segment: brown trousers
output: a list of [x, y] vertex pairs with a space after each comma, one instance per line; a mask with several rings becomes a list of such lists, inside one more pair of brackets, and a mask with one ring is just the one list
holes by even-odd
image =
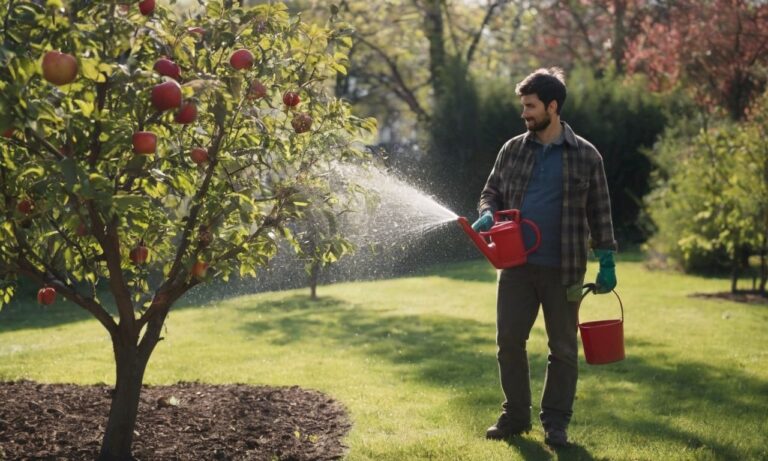
[[527, 424], [531, 421], [531, 398], [530, 379], [526, 343], [541, 304], [544, 315], [549, 351], [547, 369], [541, 403], [540, 419], [545, 429], [554, 428], [566, 428], [571, 418], [578, 373], [577, 312], [579, 302], [568, 302], [567, 287], [562, 285], [560, 269], [527, 264], [504, 270], [499, 273], [497, 300], [497, 334], [498, 358], [501, 386], [505, 396], [503, 409], [514, 423]]

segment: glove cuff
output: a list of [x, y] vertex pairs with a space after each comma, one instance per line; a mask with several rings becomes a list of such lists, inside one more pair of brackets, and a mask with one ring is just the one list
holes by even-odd
[[610, 250], [599, 249], [595, 249], [594, 252], [595, 255], [598, 259], [601, 267], [608, 268], [614, 268], [615, 266], [614, 256], [614, 252]]

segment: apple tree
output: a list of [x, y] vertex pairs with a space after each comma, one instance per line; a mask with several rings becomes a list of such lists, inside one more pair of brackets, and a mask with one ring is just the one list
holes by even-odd
[[270, 3], [249, 8], [227, 7], [219, 0], [208, 1], [200, 17], [180, 19], [151, 0], [135, 1], [48, 0], [44, 2], [0, 0], [0, 17], [3, 23], [0, 67], [0, 306], [10, 301], [20, 275], [39, 284], [38, 302], [50, 305], [61, 295], [91, 313], [110, 334], [116, 365], [115, 389], [99, 459], [129, 459], [143, 375], [171, 306], [189, 289], [210, 279], [252, 274], [268, 263], [277, 250], [277, 238], [286, 238], [297, 244], [287, 223], [314, 205], [301, 191], [322, 186], [332, 162], [365, 157], [358, 139], [375, 129], [375, 120], [353, 117], [347, 104], [327, 91], [337, 72], [344, 72], [351, 31], [343, 24], [331, 21], [324, 25], [309, 24], [289, 15], [284, 5]]

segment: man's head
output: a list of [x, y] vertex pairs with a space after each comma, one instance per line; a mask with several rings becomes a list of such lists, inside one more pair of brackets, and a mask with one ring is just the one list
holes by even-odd
[[554, 101], [557, 103], [556, 112], [559, 116], [566, 97], [566, 90], [564, 72], [561, 68], [553, 67], [549, 69], [540, 68], [529, 75], [523, 80], [517, 84], [515, 90], [517, 95], [521, 97], [525, 95], [536, 95], [543, 103], [547, 107]]
[[550, 124], [553, 117], [559, 117], [563, 105], [566, 97], [566, 90], [563, 70], [555, 67], [548, 69], [539, 69], [529, 75], [515, 87], [516, 94], [521, 98], [523, 106], [522, 118], [526, 121], [527, 128], [531, 131], [540, 131], [546, 129]]

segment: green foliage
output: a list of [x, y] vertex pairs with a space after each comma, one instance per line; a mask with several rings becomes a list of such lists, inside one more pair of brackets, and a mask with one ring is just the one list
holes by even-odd
[[440, 196], [455, 200], [456, 183], [464, 177], [471, 158], [476, 154], [479, 141], [480, 127], [479, 122], [480, 100], [476, 83], [471, 76], [466, 64], [461, 58], [449, 57], [441, 72], [440, 82], [443, 88], [436, 100], [429, 129], [431, 138], [427, 169], [431, 178], [438, 187]]
[[[0, 265], [5, 283], [0, 294], [0, 305], [9, 301], [17, 275], [26, 274], [40, 283], [50, 283], [71, 300], [97, 299], [95, 285], [104, 278], [124, 282], [137, 311], [150, 306], [160, 285], [175, 286], [182, 292], [200, 281], [190, 275], [191, 266], [198, 260], [210, 263], [209, 276], [227, 278], [234, 274], [252, 274], [276, 253], [278, 236], [291, 236], [283, 221], [301, 217], [304, 208], [316, 205], [303, 199], [299, 189], [323, 182], [324, 163], [366, 156], [354, 139], [375, 129], [375, 121], [352, 116], [349, 105], [328, 93], [328, 82], [344, 69], [350, 43], [348, 27], [341, 23], [309, 24], [289, 15], [283, 4], [266, 4], [246, 9], [224, 7], [222, 1], [209, 1], [199, 18], [180, 21], [159, 5], [150, 17], [141, 16], [135, 6], [108, 2], [50, 2], [44, 7], [33, 3], [0, 1], [0, 12], [8, 19], [0, 54], [0, 128], [15, 127], [12, 138], [0, 138], [2, 165], [0, 212]], [[181, 83], [184, 99], [196, 103], [199, 117], [190, 125], [175, 124], [173, 111], [155, 112], [148, 101], [152, 87], [168, 79], [152, 71], [156, 58], [168, 56], [182, 68]], [[42, 79], [39, 62], [47, 50], [59, 50], [77, 57], [79, 68], [77, 80], [59, 88]], [[152, 131], [159, 137], [156, 155], [135, 155], [130, 145], [133, 132]], [[238, 71], [229, 66], [229, 55], [238, 48], [247, 48], [256, 56], [253, 69]], [[290, 124], [294, 113], [308, 113], [314, 121], [310, 133], [296, 134]], [[132, 265], [128, 252], [142, 240], [150, 251], [148, 265]], [[207, 147], [210, 161], [197, 167], [188, 157], [191, 147]], [[294, 109], [284, 106], [280, 97], [288, 90], [298, 91], [303, 102]], [[269, 89], [265, 99], [249, 99], [248, 88], [257, 79]], [[34, 201], [33, 213], [25, 217], [15, 208], [24, 197]], [[203, 28], [203, 35], [190, 31], [191, 26]], [[88, 235], [77, 233], [82, 224]]]
[[768, 107], [768, 96], [764, 96], [754, 105], [752, 117], [743, 123], [721, 122], [713, 126], [703, 128], [691, 141], [680, 137], [680, 130], [669, 130], [654, 152], [662, 169], [657, 190], [649, 198], [648, 204], [651, 216], [658, 227], [658, 232], [651, 243], [654, 248], [669, 255], [685, 269], [696, 272], [733, 267], [744, 247], [754, 254], [765, 250], [768, 236], [768, 148], [765, 143], [766, 135], [766, 111]]
[[469, 72], [466, 63], [458, 58], [450, 57], [441, 72], [441, 82], [443, 89], [435, 104], [434, 113], [430, 127], [432, 139], [431, 147], [439, 161], [448, 161], [452, 166], [464, 164], [477, 150], [479, 121], [478, 116], [480, 102], [477, 87]]

